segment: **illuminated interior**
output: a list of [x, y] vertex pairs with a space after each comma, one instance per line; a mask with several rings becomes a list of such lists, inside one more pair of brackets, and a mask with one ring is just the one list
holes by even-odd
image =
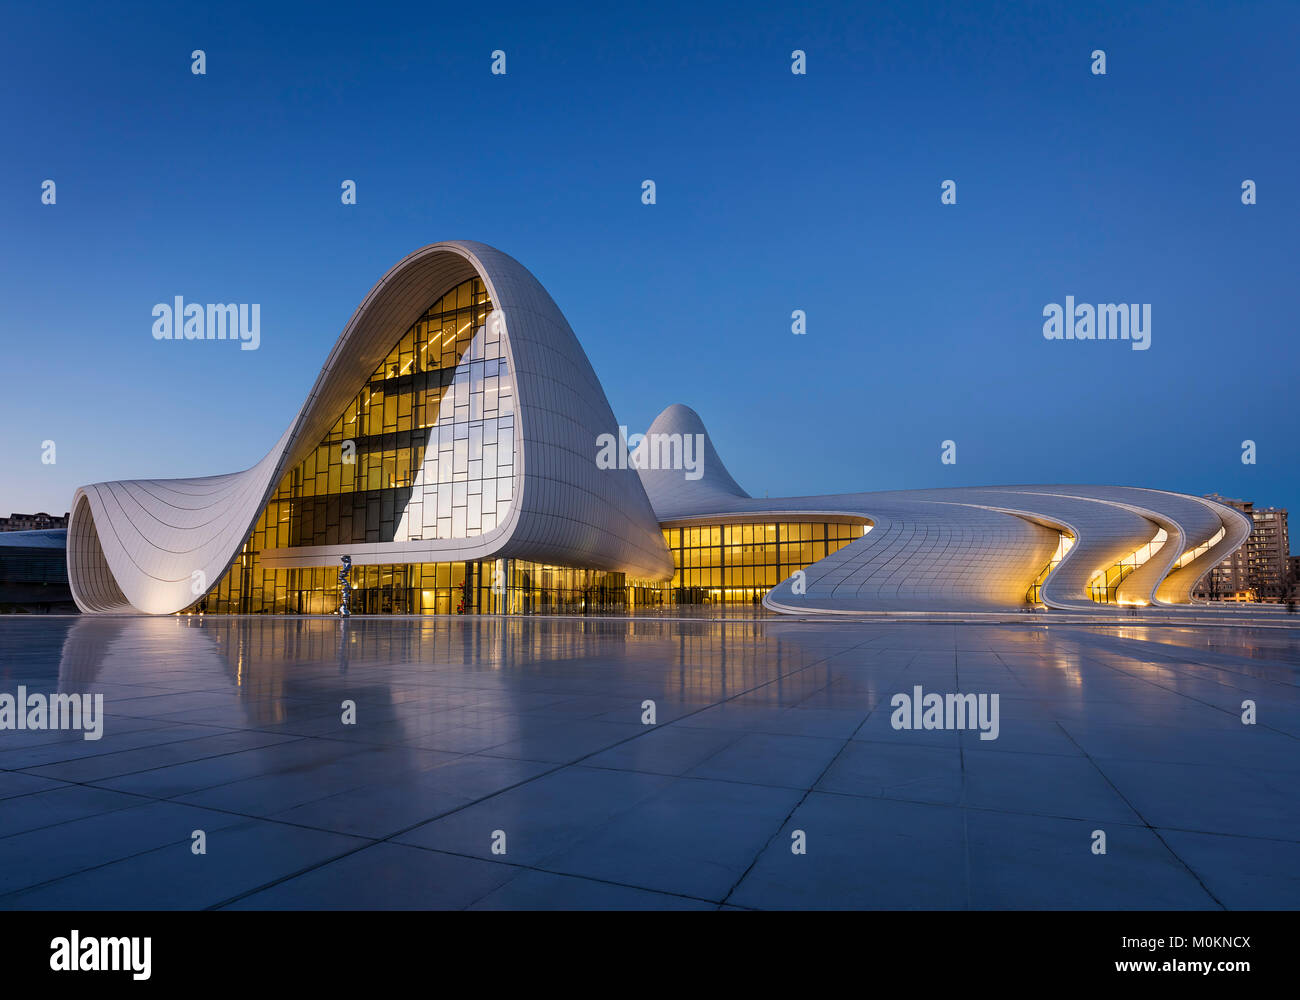
[[[260, 566], [259, 553], [269, 549], [474, 536], [493, 529], [509, 510], [515, 491], [515, 435], [513, 381], [505, 355], [504, 334], [489, 318], [493, 308], [482, 281], [478, 277], [459, 284], [431, 305], [398, 341], [312, 453], [286, 473], [231, 568], [194, 610], [237, 613], [330, 613], [339, 606], [336, 568], [274, 570]], [[453, 612], [461, 602], [467, 564], [353, 567], [354, 610], [418, 613], [425, 609]], [[554, 604], [570, 586], [556, 584]], [[472, 590], [478, 587], [478, 574], [470, 571]]]
[[487, 320], [493, 308], [481, 279], [475, 278], [458, 285], [432, 305], [406, 333], [343, 412], [313, 453], [284, 477], [268, 507], [270, 530], [261, 537], [259, 548], [472, 537], [493, 529], [505, 516], [514, 497], [515, 439], [513, 382], [504, 351], [503, 332]]
[[803, 569], [866, 534], [870, 527], [863, 519], [790, 522], [716, 524], [664, 528], [664, 538], [673, 555], [675, 570], [671, 583], [663, 585], [670, 593], [671, 604], [752, 604], [760, 602], [765, 593], [798, 570]]
[[1174, 565], [1171, 571], [1180, 569], [1194, 561], [1223, 539], [1227, 530], [1221, 526], [1218, 531], [1208, 540], [1200, 545], [1187, 550], [1182, 554]]
[[1061, 532], [1057, 548], [1049, 561], [1040, 572], [1026, 594], [1026, 601], [1032, 605], [1042, 605], [1041, 590], [1047, 579], [1060, 563], [1073, 546], [1075, 542], [1075, 536], [1067, 532]]
[[1120, 603], [1117, 599], [1117, 590], [1124, 579], [1139, 567], [1143, 565], [1163, 547], [1168, 537], [1166, 530], [1161, 527], [1149, 542], [1106, 569], [1099, 571], [1089, 582], [1087, 587], [1088, 595], [1092, 600], [1101, 603]]
[[[429, 564], [354, 565], [351, 570], [350, 611], [355, 614], [570, 614], [615, 613], [627, 610], [629, 601], [644, 600], [646, 586], [629, 580], [621, 573], [537, 564], [522, 560], [491, 560]], [[341, 604], [337, 568], [257, 569], [253, 554], [247, 547], [220, 585], [190, 611], [213, 614], [333, 614]]]

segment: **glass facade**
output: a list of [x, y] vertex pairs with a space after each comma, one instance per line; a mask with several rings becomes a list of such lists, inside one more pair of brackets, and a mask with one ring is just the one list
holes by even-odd
[[[505, 518], [517, 493], [514, 390], [503, 338], [484, 284], [477, 278], [462, 283], [434, 303], [406, 332], [312, 453], [284, 476], [232, 566], [215, 587], [189, 610], [217, 614], [333, 614], [341, 603], [337, 566], [275, 570], [262, 565], [261, 555], [269, 550], [412, 540], [473, 537], [492, 530]], [[859, 519], [673, 527], [663, 531], [676, 563], [672, 583], [630, 581], [620, 573], [506, 560], [427, 564], [353, 565], [350, 609], [356, 614], [575, 614], [619, 612], [675, 604], [752, 604], [783, 579], [863, 535], [869, 527]]]
[[493, 309], [481, 280], [474, 279], [460, 285], [431, 306], [405, 334], [312, 453], [284, 477], [268, 507], [260, 538], [254, 533], [259, 549], [469, 537], [491, 530], [505, 516], [515, 496], [514, 386], [499, 325], [488, 320]]
[[[477, 536], [494, 528], [507, 513], [515, 497], [515, 435], [513, 379], [505, 356], [504, 331], [492, 319], [492, 305], [481, 279], [473, 278], [448, 291], [411, 326], [341, 414], [313, 452], [283, 478], [228, 573], [193, 610], [236, 613], [330, 613], [338, 607], [337, 568], [271, 569], [261, 567], [259, 554], [270, 549]], [[354, 566], [354, 609], [362, 613], [454, 611], [463, 601], [467, 574], [474, 590], [479, 576], [469, 564]]]
[[1097, 573], [1089, 583], [1087, 589], [1089, 598], [1099, 603], [1117, 603], [1117, 590], [1123, 579], [1144, 564], [1162, 548], [1168, 537], [1166, 530], [1161, 527], [1150, 541], [1111, 566]]
[[665, 540], [673, 554], [675, 571], [671, 583], [660, 585], [667, 590], [665, 604], [736, 604], [759, 603], [766, 592], [798, 571], [823, 558], [866, 533], [870, 526], [860, 521], [836, 520], [826, 521], [715, 524], [664, 529]]
[[[627, 610], [629, 597], [639, 588], [620, 573], [545, 565], [517, 560], [485, 560], [459, 563], [373, 565], [353, 565], [349, 579], [352, 586], [349, 609], [355, 614], [567, 614], [618, 613]], [[203, 613], [256, 614], [264, 613], [333, 614], [338, 608], [341, 596], [335, 567], [263, 570], [254, 577], [251, 571], [253, 560], [247, 552], [239, 558], [249, 569], [228, 573], [219, 586], [190, 610]]]
[[1066, 532], [1061, 532], [1058, 546], [1050, 560], [1039, 573], [1026, 595], [1027, 602], [1032, 605], [1042, 605], [1041, 594], [1042, 588], [1050, 574], [1060, 563], [1073, 546], [1076, 538], [1071, 534]]
[[[546, 565], [510, 559], [457, 563], [352, 566], [351, 610], [357, 614], [580, 614], [643, 611], [675, 605], [757, 604], [771, 587], [865, 534], [871, 526], [850, 520], [745, 524], [719, 524], [663, 529], [677, 568], [671, 583], [631, 580], [621, 573]], [[207, 613], [254, 614], [268, 613], [331, 614], [339, 608], [340, 592], [335, 567], [270, 570], [258, 566], [255, 534], [220, 583], [190, 610]], [[258, 529], [267, 532], [265, 515]]]

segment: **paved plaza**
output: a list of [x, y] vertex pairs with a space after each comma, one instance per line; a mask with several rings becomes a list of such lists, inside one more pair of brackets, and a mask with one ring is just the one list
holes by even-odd
[[[89, 741], [81, 733], [0, 729], [0, 907], [7, 909], [242, 908], [1127, 909], [1297, 908], [1300, 897], [1300, 629], [1283, 622], [1213, 626], [1111, 623], [787, 620], [758, 615], [729, 619], [25, 617], [0, 620], [0, 693], [103, 693], [103, 738]], [[998, 694], [998, 738], [970, 729], [894, 729], [892, 697], [923, 692]], [[1256, 724], [1242, 724], [1244, 701], [1253, 701]]]

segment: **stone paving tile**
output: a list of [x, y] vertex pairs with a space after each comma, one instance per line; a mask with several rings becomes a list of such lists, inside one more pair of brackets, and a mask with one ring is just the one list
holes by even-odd
[[58, 784], [53, 788], [28, 794], [20, 801], [11, 800], [4, 806], [0, 806], [0, 838], [23, 832], [66, 823], [73, 820], [146, 804], [140, 797], [94, 787], [71, 784]]
[[322, 829], [374, 838], [389, 837], [430, 821], [446, 813], [529, 781], [554, 767], [548, 763], [471, 755], [456, 758], [445, 765], [410, 778], [363, 786], [321, 798], [272, 814], [272, 818]]
[[638, 723], [617, 723], [573, 720], [554, 724], [546, 729], [485, 748], [482, 753], [489, 755], [561, 763], [573, 762], [630, 738], [641, 736], [646, 730]]
[[706, 910], [715, 908], [714, 903], [588, 879], [529, 870], [519, 874], [472, 905], [470, 909], [479, 910]]
[[954, 747], [850, 741], [816, 785], [818, 791], [854, 795], [957, 805], [962, 801], [962, 762], [960, 752]]
[[[948, 806], [812, 793], [783, 825], [726, 902], [742, 906], [767, 909], [950, 909], [966, 907], [968, 898], [963, 810]], [[799, 856], [792, 849], [794, 831], [804, 831], [808, 853]]]
[[[668, 776], [570, 766], [544, 775], [409, 831], [396, 838], [399, 842], [492, 860], [502, 857], [511, 863], [534, 865], [579, 841], [672, 782]], [[506, 834], [506, 855], [494, 854], [494, 833], [499, 830]]]
[[790, 789], [680, 777], [594, 832], [577, 838], [572, 847], [548, 857], [537, 866], [551, 871], [607, 880], [721, 903], [775, 829], [798, 802], [800, 792]]
[[[119, 728], [111, 717], [105, 721], [104, 734], [100, 740], [85, 740], [81, 734], [66, 732], [6, 734], [0, 741], [0, 768], [15, 770], [42, 766], [125, 752], [133, 749], [206, 738], [229, 730], [207, 726], [185, 726], [150, 720], [131, 720], [129, 729]], [[34, 735], [42, 737], [38, 740], [26, 739]]]
[[27, 773], [67, 781], [92, 782], [159, 768], [171, 764], [220, 757], [283, 742], [292, 738], [254, 731], [210, 732], [195, 739], [171, 742], [28, 768]]
[[686, 772], [690, 777], [707, 778], [802, 789], [810, 787], [826, 769], [844, 744], [844, 741], [817, 737], [778, 735], [767, 733], [749, 733]]
[[1093, 762], [1083, 758], [1038, 754], [964, 750], [962, 755], [963, 771], [963, 804], [977, 809], [1054, 816], [1099, 822], [1140, 823], [1139, 818]]
[[[0, 771], [0, 801], [32, 795], [32, 793], [61, 787], [62, 782], [54, 779], [26, 773], [7, 771]], [[16, 808], [22, 809], [21, 802]]]
[[662, 774], [679, 775], [704, 762], [746, 735], [732, 730], [714, 730], [690, 728], [681, 726], [660, 726], [585, 759], [585, 765]]
[[311, 870], [368, 842], [358, 839], [287, 825], [247, 819], [207, 831], [207, 854], [195, 855], [188, 834], [184, 840], [69, 876], [43, 886], [0, 899], [0, 905], [10, 909], [110, 909], [125, 905], [145, 909], [199, 909], [214, 906], [239, 894], [306, 870]]
[[1158, 830], [1160, 836], [1223, 906], [1229, 909], [1264, 909], [1295, 910], [1300, 900], [1300, 842], [1239, 837], [1174, 830]]
[[1300, 797], [1297, 793], [1293, 775], [1280, 771], [1267, 772], [1232, 766], [1179, 764], [1103, 759], [1096, 761], [1098, 767], [1150, 825], [1205, 833], [1218, 833], [1296, 841], [1300, 837]]
[[467, 907], [513, 877], [519, 869], [509, 866], [387, 842], [373, 845], [229, 904], [230, 909], [278, 910], [283, 909], [362, 910], [458, 909]]
[[[1216, 909], [1219, 905], [1174, 853], [1150, 829], [1111, 822], [1080, 821], [998, 812], [970, 810], [967, 816], [967, 838], [971, 872], [970, 905], [975, 908], [1002, 909]], [[1093, 831], [1101, 828], [1106, 836], [1106, 855], [1093, 854]]]
[[[104, 739], [63, 732], [0, 731], [0, 907], [473, 908], [479, 909], [840, 908], [1300, 908], [1300, 629], [759, 620], [497, 619], [98, 619], [56, 617], [0, 620], [7, 687], [104, 693]], [[999, 738], [949, 730], [894, 730], [891, 699], [920, 685], [925, 692], [999, 694]], [[1258, 725], [1240, 724], [1242, 700], [1260, 705]], [[191, 854], [192, 830], [208, 832], [209, 855]], [[640, 723], [644, 700], [656, 700], [656, 725]], [[1106, 832], [1107, 854], [1091, 853], [1093, 831]], [[342, 702], [356, 702], [356, 725], [342, 723]], [[790, 851], [796, 829], [806, 838], [806, 854]], [[505, 832], [506, 854], [493, 853], [495, 831]]]
[[[167, 803], [145, 801], [142, 805], [76, 819], [51, 827], [44, 827], [0, 838], [0, 905], [10, 905], [5, 894], [54, 880], [168, 845], [180, 844], [182, 850], [188, 851], [192, 832], [197, 829], [210, 834], [240, 822], [241, 818], [233, 815]], [[117, 899], [118, 905], [126, 906], [128, 897]], [[94, 898], [88, 895], [85, 899], [88, 905]]]

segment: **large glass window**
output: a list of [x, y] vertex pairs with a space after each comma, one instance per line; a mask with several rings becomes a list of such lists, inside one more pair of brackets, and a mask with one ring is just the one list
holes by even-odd
[[[673, 553], [676, 570], [670, 584], [631, 579], [620, 573], [503, 559], [461, 563], [353, 566], [351, 610], [358, 614], [453, 614], [460, 613], [565, 614], [615, 613], [684, 604], [754, 604], [777, 583], [865, 534], [871, 527], [860, 521], [836, 521], [723, 524], [664, 529], [664, 537]], [[340, 598], [336, 567], [269, 570], [258, 567], [257, 549], [282, 528], [269, 507], [229, 573], [193, 610], [209, 613], [275, 613], [330, 614], [337, 610]]]
[[[627, 609], [629, 596], [644, 584], [631, 583], [620, 573], [509, 560], [484, 560], [468, 562], [427, 564], [353, 565], [350, 577], [351, 588], [350, 609], [354, 614], [577, 614], [618, 613]], [[340, 596], [337, 567], [257, 570], [247, 550], [215, 589], [191, 610], [206, 613], [246, 613], [332, 614], [339, 608]]]
[[[310, 455], [286, 473], [231, 568], [200, 608], [233, 612], [332, 612], [338, 605], [336, 568], [271, 571], [260, 567], [259, 554], [266, 549], [475, 536], [494, 529], [515, 499], [516, 440], [513, 378], [506, 357], [504, 328], [492, 320], [493, 305], [480, 278], [460, 283], [430, 306], [399, 340]], [[419, 610], [410, 594], [424, 590], [418, 567], [389, 567], [361, 600], [379, 610]], [[454, 610], [450, 595], [460, 583], [448, 582], [433, 603]], [[375, 567], [355, 567], [368, 579]]]
[[466, 281], [435, 302], [399, 340], [315, 450], [284, 478], [272, 499], [275, 522], [287, 525], [265, 548], [471, 537], [490, 531], [505, 517], [515, 494], [515, 428], [513, 380], [506, 357], [503, 328], [491, 320], [493, 306], [480, 279]]
[[665, 541], [674, 556], [674, 580], [662, 586], [668, 590], [668, 604], [757, 604], [771, 587], [865, 534], [871, 527], [862, 521], [824, 521], [716, 524], [664, 529]]

